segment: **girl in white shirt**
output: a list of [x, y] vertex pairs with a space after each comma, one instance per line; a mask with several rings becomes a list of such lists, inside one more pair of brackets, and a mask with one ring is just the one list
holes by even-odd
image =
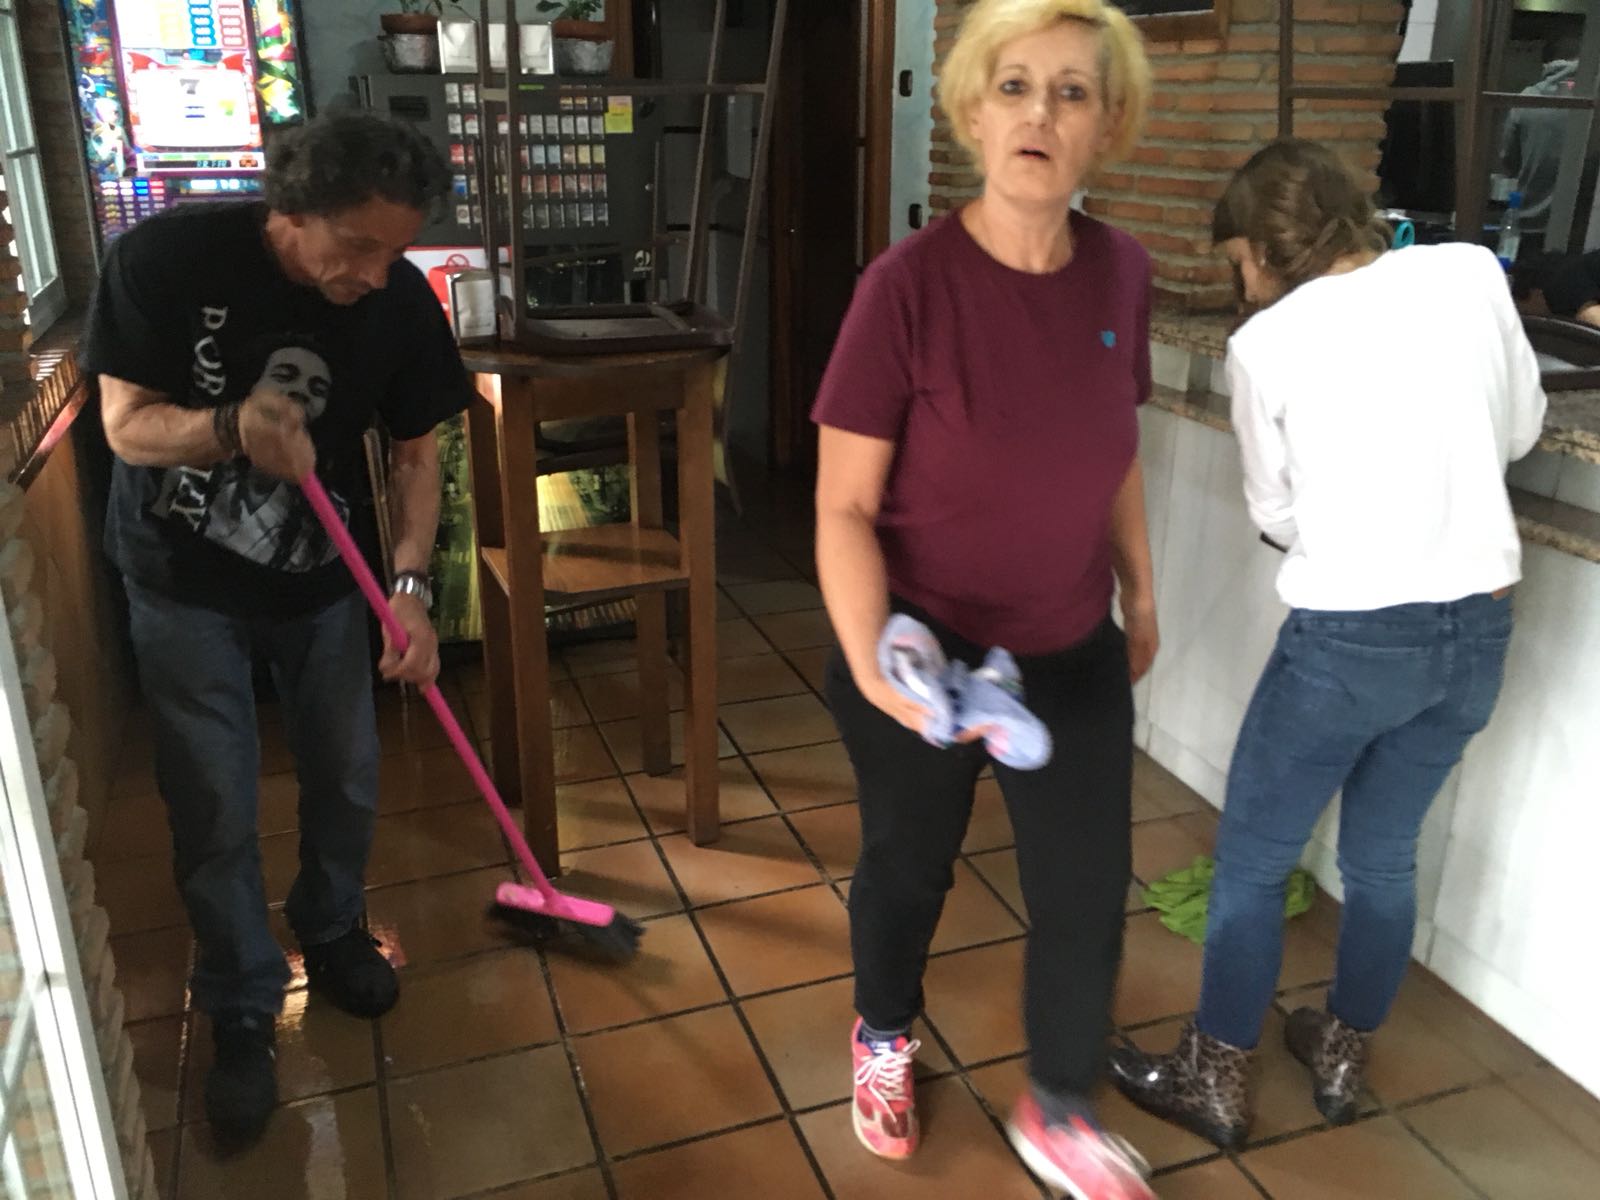
[[1277, 587], [1291, 610], [1246, 714], [1232, 760], [1218, 841], [1199, 1008], [1172, 1054], [1151, 1056], [1127, 1046], [1112, 1052], [1112, 1078], [1133, 1101], [1228, 1148], [1243, 1142], [1251, 1119], [1248, 1066], [1280, 973], [1285, 886], [1321, 813], [1341, 788], [1339, 862], [1346, 894], [1334, 979], [1325, 1011], [1302, 1007], [1287, 1022], [1288, 1047], [1310, 1070], [1318, 1109], [1334, 1124], [1353, 1118], [1370, 1035], [1387, 1016], [1409, 961], [1414, 931], [1416, 842], [1427, 809], [1470, 739], [1487, 724], [1498, 696], [1512, 624], [1510, 590], [1520, 577], [1520, 545], [1504, 481], [1505, 467], [1533, 448], [1546, 405], [1537, 364], [1495, 255], [1476, 245], [1419, 246], [1387, 253], [1388, 236], [1353, 174], [1324, 146], [1289, 139], [1261, 150], [1232, 180], [1215, 211], [1213, 239], [1231, 258], [1245, 299], [1261, 309], [1230, 339], [1227, 366], [1251, 519], [1287, 553]]

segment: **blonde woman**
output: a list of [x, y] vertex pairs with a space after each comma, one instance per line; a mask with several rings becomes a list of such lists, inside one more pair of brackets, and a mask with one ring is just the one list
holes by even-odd
[[1371, 1035], [1389, 1012], [1409, 962], [1415, 927], [1415, 869], [1418, 832], [1440, 786], [1496, 706], [1512, 624], [1510, 589], [1520, 578], [1520, 545], [1504, 481], [1505, 466], [1528, 452], [1540, 434], [1546, 404], [1538, 367], [1495, 255], [1474, 245], [1419, 246], [1393, 252], [1360, 184], [1332, 151], [1312, 143], [1286, 140], [1260, 151], [1233, 179], [1215, 210], [1214, 239], [1234, 263], [1245, 299], [1262, 308], [1231, 338], [1227, 366], [1250, 515], [1266, 536], [1288, 549], [1277, 587], [1291, 610], [1247, 711], [1230, 768], [1210, 906], [1199, 1011], [1171, 1054], [1150, 1056], [1128, 1047], [1112, 1054], [1112, 1078], [1133, 1101], [1226, 1147], [1243, 1142], [1251, 1122], [1249, 1065], [1281, 969], [1284, 889], [1320, 815], [1340, 788], [1339, 862], [1346, 898], [1327, 1009], [1300, 1008], [1287, 1021], [1288, 1049], [1310, 1069], [1316, 1105], [1333, 1124], [1353, 1119]]
[[[926, 622], [950, 659], [977, 666], [993, 645], [1017, 655], [1028, 705], [1050, 728], [1056, 755], [1038, 772], [994, 766], [1011, 818], [1029, 921], [1023, 1000], [1032, 1085], [1015, 1106], [1010, 1136], [1040, 1178], [1085, 1200], [1148, 1198], [1142, 1159], [1095, 1123], [1087, 1100], [1103, 1065], [1130, 867], [1131, 684], [1149, 668], [1158, 644], [1135, 411], [1149, 392], [1149, 258], [1133, 239], [1069, 209], [1092, 170], [1129, 153], [1148, 103], [1150, 73], [1139, 36], [1122, 12], [1100, 0], [981, 0], [970, 11], [940, 78], [940, 101], [984, 177], [980, 197], [883, 254], [863, 275], [814, 406], [820, 435], [817, 501], [819, 579], [842, 650], [829, 668], [826, 694], [857, 775], [864, 846], [849, 898], [859, 1019], [851, 1035], [857, 1136], [872, 1153], [902, 1159], [917, 1147], [911, 1026], [921, 1009], [923, 971], [987, 757], [977, 740], [940, 750], [919, 737], [927, 712], [896, 694], [879, 670], [874, 648], [892, 610]], [[1124, 630], [1110, 615], [1117, 581]]]

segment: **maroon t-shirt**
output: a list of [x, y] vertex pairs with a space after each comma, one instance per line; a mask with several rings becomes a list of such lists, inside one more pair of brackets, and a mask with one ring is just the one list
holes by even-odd
[[1058, 651], [1081, 641], [1107, 617], [1114, 588], [1109, 522], [1113, 501], [1138, 449], [1136, 406], [1149, 398], [1149, 257], [1133, 237], [1074, 212], [1074, 258], [1058, 272], [1038, 276], [1003, 266], [980, 247], [954, 214], [899, 242], [869, 265], [858, 284], [811, 414], [815, 423], [896, 443], [877, 526], [892, 591], [971, 641], [1028, 655]]

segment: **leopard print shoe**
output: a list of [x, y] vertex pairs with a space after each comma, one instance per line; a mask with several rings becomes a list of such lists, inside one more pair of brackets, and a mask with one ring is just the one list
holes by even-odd
[[1242, 1145], [1251, 1123], [1250, 1070], [1252, 1051], [1241, 1050], [1202, 1033], [1190, 1023], [1184, 1026], [1175, 1049], [1167, 1055], [1148, 1055], [1130, 1045], [1113, 1049], [1108, 1066], [1111, 1079], [1121, 1092], [1142, 1109], [1180, 1125], [1226, 1150]]
[[1285, 1026], [1285, 1039], [1290, 1052], [1312, 1072], [1314, 1102], [1326, 1120], [1335, 1125], [1347, 1124], [1354, 1118], [1364, 1077], [1370, 1034], [1357, 1031], [1328, 1013], [1304, 1006], [1291, 1014]]

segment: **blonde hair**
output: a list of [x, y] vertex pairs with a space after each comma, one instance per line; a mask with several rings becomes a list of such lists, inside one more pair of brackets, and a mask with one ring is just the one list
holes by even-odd
[[1284, 138], [1257, 152], [1231, 179], [1214, 210], [1212, 235], [1215, 245], [1241, 237], [1264, 259], [1262, 265], [1283, 284], [1285, 293], [1327, 272], [1339, 259], [1362, 252], [1380, 253], [1389, 247], [1392, 235], [1389, 226], [1381, 220], [1356, 174], [1333, 150], [1316, 142]]
[[991, 80], [1000, 49], [1011, 41], [1067, 21], [1079, 22], [1099, 32], [1103, 106], [1117, 124], [1109, 148], [1095, 165], [1104, 166], [1128, 157], [1144, 124], [1152, 90], [1151, 71], [1141, 35], [1125, 13], [1104, 0], [981, 0], [968, 11], [956, 43], [941, 70], [937, 98], [949, 117], [955, 138], [975, 161], [981, 161], [977, 145], [970, 132], [970, 118]]

